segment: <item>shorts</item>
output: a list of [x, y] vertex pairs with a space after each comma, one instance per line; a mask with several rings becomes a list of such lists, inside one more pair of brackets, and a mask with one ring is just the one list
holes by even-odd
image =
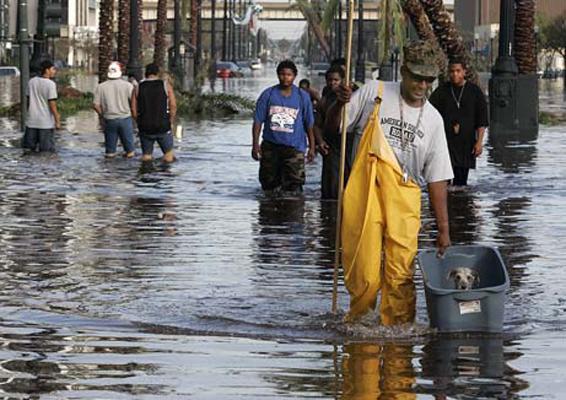
[[144, 134], [140, 133], [140, 141], [143, 155], [152, 155], [154, 143], [157, 142], [160, 147], [163, 154], [171, 151], [174, 147], [174, 142], [171, 130], [163, 134], [156, 134], [152, 135]]

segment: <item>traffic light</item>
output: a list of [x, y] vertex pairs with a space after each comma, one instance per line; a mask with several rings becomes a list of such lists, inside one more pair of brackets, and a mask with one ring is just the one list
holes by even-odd
[[46, 36], [51, 37], [60, 37], [61, 33], [61, 27], [67, 24], [68, 5], [66, 0], [46, 0], [45, 13], [45, 32]]

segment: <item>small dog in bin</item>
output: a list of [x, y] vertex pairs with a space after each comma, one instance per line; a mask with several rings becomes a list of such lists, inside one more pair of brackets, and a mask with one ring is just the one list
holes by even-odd
[[448, 274], [447, 279], [454, 283], [454, 288], [460, 290], [470, 290], [477, 287], [479, 284], [479, 276], [478, 272], [468, 267], [458, 267], [450, 270]]

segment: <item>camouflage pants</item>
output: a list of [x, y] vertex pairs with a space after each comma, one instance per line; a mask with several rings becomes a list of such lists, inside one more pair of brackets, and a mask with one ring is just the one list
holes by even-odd
[[274, 190], [278, 188], [285, 191], [302, 191], [302, 186], [305, 180], [304, 154], [292, 147], [283, 145], [275, 144], [264, 140], [261, 145], [262, 156], [260, 161], [259, 178], [263, 190]]

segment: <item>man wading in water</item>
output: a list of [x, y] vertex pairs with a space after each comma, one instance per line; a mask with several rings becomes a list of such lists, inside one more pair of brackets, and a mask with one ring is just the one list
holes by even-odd
[[326, 130], [333, 132], [339, 130], [341, 109], [348, 103], [348, 131], [355, 133], [354, 149], [357, 153], [344, 195], [342, 232], [344, 279], [351, 298], [347, 320], [356, 320], [375, 308], [379, 290], [381, 294], [380, 318], [382, 324], [389, 325], [413, 322], [415, 317], [414, 258], [416, 254], [420, 224], [421, 186], [427, 186], [438, 229], [436, 246], [441, 255], [450, 244], [446, 198], [447, 181], [453, 177], [441, 115], [426, 99], [426, 92], [438, 74], [433, 47], [420, 41], [408, 44], [404, 49], [401, 83], [373, 81], [363, 86], [354, 93], [342, 84], [337, 90], [337, 100], [329, 109], [326, 119]]
[[[301, 192], [305, 180], [304, 159], [307, 150], [307, 162], [313, 162], [315, 154], [315, 144], [313, 128], [314, 122], [312, 103], [309, 94], [293, 84], [297, 74], [297, 68], [292, 61], [284, 60], [277, 67], [277, 73], [279, 80], [279, 84], [264, 90], [257, 101], [252, 130], [252, 158], [260, 163], [259, 178], [263, 191], [281, 190], [291, 192]], [[263, 140], [260, 146], [259, 138], [263, 123]]]
[[476, 169], [476, 158], [481, 155], [483, 148], [483, 141], [485, 129], [488, 125], [488, 119], [487, 104], [484, 94], [478, 86], [471, 82], [466, 81], [465, 77], [466, 71], [465, 64], [458, 60], [451, 60], [449, 64], [449, 73], [450, 81], [442, 84], [433, 92], [429, 100], [442, 115], [444, 122], [444, 127], [449, 149], [454, 175], [452, 186], [467, 186], [469, 168]]

